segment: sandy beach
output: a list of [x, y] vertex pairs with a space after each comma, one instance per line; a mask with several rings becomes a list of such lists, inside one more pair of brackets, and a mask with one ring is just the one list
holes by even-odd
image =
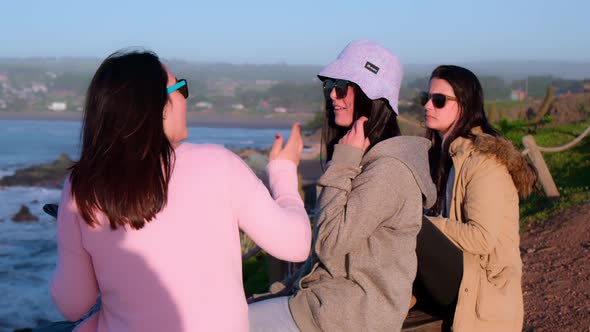
[[[231, 128], [250, 128], [254, 129], [267, 128], [272, 128], [281, 129], [290, 128], [293, 123], [297, 121], [303, 124], [310, 120], [313, 116], [313, 113], [273, 114], [261, 115], [235, 112], [231, 113], [195, 112], [188, 112], [187, 117], [188, 125], [192, 127]], [[49, 121], [81, 121], [83, 115], [81, 112], [69, 111], [58, 112], [46, 111], [24, 112], [14, 112], [4, 111], [0, 113], [0, 120], [26, 120]]]

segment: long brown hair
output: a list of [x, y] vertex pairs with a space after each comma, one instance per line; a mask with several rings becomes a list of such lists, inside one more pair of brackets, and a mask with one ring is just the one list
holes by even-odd
[[71, 192], [82, 216], [88, 225], [93, 226], [97, 224], [96, 212], [101, 211], [109, 218], [111, 230], [127, 224], [134, 229], [140, 229], [156, 215], [165, 205], [167, 200], [168, 184], [171, 175], [174, 153], [173, 148], [165, 135], [163, 127], [163, 109], [168, 100], [166, 88], [167, 82], [167, 74], [156, 54], [148, 51], [123, 51], [113, 53], [105, 59], [96, 72], [87, 90], [83, 121], [81, 157], [71, 168]]
[[475, 127], [481, 127], [483, 132], [496, 137], [501, 136], [492, 126], [487, 119], [484, 109], [484, 96], [482, 87], [476, 75], [472, 72], [462, 67], [451, 65], [441, 65], [434, 69], [432, 73], [429, 82], [434, 78], [443, 79], [451, 85], [455, 94], [460, 111], [458, 121], [451, 130], [444, 142], [436, 130], [427, 129], [426, 136], [432, 141], [432, 146], [429, 152], [431, 175], [437, 189], [437, 202], [427, 213], [431, 215], [436, 215], [441, 214], [445, 197], [446, 186], [452, 163], [451, 157], [449, 155], [449, 149], [450, 145], [456, 138], [461, 137], [474, 140], [475, 136], [471, 133], [471, 129]]
[[[397, 117], [386, 99], [379, 99], [373, 100], [369, 99], [359, 86], [353, 83], [349, 83], [355, 92], [353, 122], [365, 115], [369, 119], [365, 124], [365, 136], [370, 140], [370, 145], [367, 151], [371, 149], [376, 144], [386, 139], [401, 135], [401, 131], [397, 122]], [[322, 131], [322, 149], [325, 145], [326, 151], [326, 161], [331, 160], [334, 151], [334, 147], [350, 128], [340, 127], [335, 122], [335, 118], [334, 107], [330, 98], [326, 98], [325, 103], [325, 114]]]

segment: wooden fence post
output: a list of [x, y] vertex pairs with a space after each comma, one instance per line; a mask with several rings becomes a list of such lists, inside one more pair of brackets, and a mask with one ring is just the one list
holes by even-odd
[[522, 138], [523, 144], [538, 174], [539, 180], [542, 185], [546, 195], [551, 198], [559, 198], [560, 196], [559, 192], [552, 177], [550, 172], [536, 143], [532, 135], [527, 135]]

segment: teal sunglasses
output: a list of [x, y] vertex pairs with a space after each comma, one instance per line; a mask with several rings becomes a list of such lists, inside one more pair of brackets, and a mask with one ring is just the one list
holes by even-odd
[[177, 79], [177, 83], [167, 88], [167, 93], [170, 94], [178, 90], [183, 96], [186, 100], [188, 98], [189, 94], [187, 81], [184, 79]]

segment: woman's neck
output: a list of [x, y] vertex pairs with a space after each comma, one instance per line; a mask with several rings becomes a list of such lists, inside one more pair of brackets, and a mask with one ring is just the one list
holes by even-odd
[[441, 139], [441, 147], [442, 149], [445, 145], [448, 138], [448, 134], [450, 133], [450, 130], [446, 130], [448, 131], [437, 131], [437, 133]]

